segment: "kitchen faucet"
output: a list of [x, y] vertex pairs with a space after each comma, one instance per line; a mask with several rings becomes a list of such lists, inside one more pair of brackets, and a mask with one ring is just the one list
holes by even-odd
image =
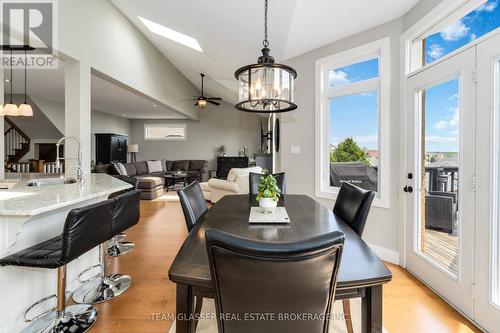
[[68, 171], [70, 168], [77, 167], [77, 181], [82, 183], [84, 179], [83, 176], [82, 157], [81, 142], [78, 138], [70, 136], [65, 136], [58, 140], [56, 144], [56, 161], [55, 170], [57, 173], [61, 173], [61, 165], [60, 160], [65, 158], [61, 158], [60, 155], [59, 149], [62, 142], [70, 139], [78, 143], [78, 165], [69, 166], [67, 169]]

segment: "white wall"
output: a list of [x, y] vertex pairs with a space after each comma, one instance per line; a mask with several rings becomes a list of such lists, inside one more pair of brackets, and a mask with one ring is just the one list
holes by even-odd
[[[200, 121], [180, 120], [132, 120], [131, 138], [129, 142], [139, 144], [138, 160], [159, 159], [203, 159], [208, 160], [211, 169], [215, 169], [216, 148], [222, 145], [226, 147], [229, 156], [238, 156], [238, 152], [243, 146], [247, 146], [249, 154], [257, 152], [260, 141], [260, 119], [267, 124], [267, 120], [256, 115], [239, 111], [229, 104], [224, 102], [218, 107], [209, 107], [201, 112]], [[144, 141], [144, 124], [153, 124], [155, 123], [186, 123], [186, 129], [187, 139], [183, 141]]]
[[63, 53], [74, 59], [81, 61], [102, 73], [153, 98], [166, 105], [194, 119], [198, 118], [199, 112], [189, 104], [179, 101], [189, 96], [197, 95], [198, 91], [178, 70], [173, 64], [169, 62], [123, 14], [109, 0], [59, 0], [58, 5], [58, 30], [59, 44], [57, 48]]
[[[285, 171], [287, 175], [287, 192], [307, 194], [314, 198], [315, 163], [315, 60], [374, 41], [388, 37], [390, 38], [390, 60], [391, 98], [390, 102], [391, 134], [391, 174], [396, 175], [390, 185], [390, 209], [374, 207], [371, 210], [363, 238], [369, 243], [383, 249], [392, 260], [397, 260], [398, 245], [398, 191], [399, 149], [399, 65], [399, 41], [402, 30], [402, 20], [400, 19], [388, 23], [291, 59], [285, 62], [297, 70], [298, 76], [296, 83], [295, 100], [299, 107], [296, 111], [281, 115], [281, 171]], [[290, 149], [294, 145], [301, 145], [301, 154], [291, 154]], [[329, 207], [333, 207], [334, 201], [316, 198]]]

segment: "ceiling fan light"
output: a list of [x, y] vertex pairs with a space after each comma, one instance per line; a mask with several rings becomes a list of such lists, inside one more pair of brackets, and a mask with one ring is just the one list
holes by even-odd
[[202, 100], [198, 100], [198, 106], [201, 108], [205, 108], [207, 105], [207, 100], [206, 100], [200, 99]]
[[19, 106], [19, 115], [21, 116], [25, 116], [29, 117], [33, 116], [33, 110], [31, 106], [31, 105], [24, 103]]
[[16, 104], [10, 103], [9, 103], [4, 106], [4, 108], [3, 113], [7, 116], [19, 116], [19, 109]]

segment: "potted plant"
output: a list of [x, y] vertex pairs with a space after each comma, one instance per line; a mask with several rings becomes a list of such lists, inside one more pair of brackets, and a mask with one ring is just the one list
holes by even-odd
[[276, 207], [277, 207], [277, 203], [281, 195], [281, 191], [278, 186], [276, 178], [271, 174], [266, 175], [268, 176], [260, 176], [258, 183], [258, 193], [256, 199], [263, 212], [268, 213], [273, 213]]
[[217, 148], [217, 152], [219, 156], [225, 156], [226, 154], [226, 149], [225, 145], [221, 145], [221, 146]]

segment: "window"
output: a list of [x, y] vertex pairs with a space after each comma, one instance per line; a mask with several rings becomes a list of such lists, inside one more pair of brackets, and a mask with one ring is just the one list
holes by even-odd
[[447, 17], [444, 18], [413, 41], [412, 48], [413, 66], [412, 70], [416, 70], [421, 67], [431, 63], [464, 46], [500, 27], [500, 0], [486, 0], [484, 1], [468, 1], [460, 8]]
[[[492, 302], [496, 305], [500, 307], [500, 207], [498, 203], [500, 199], [500, 119], [496, 118], [496, 132], [494, 137], [496, 142], [494, 146], [495, 156], [493, 167], [495, 171], [493, 201], [498, 204], [492, 206], [494, 207], [493, 217], [494, 217], [492, 232], [492, 260], [491, 265], [492, 269], [491, 274], [491, 290]], [[494, 114], [499, 116], [500, 112], [500, 59], [498, 59], [494, 67], [494, 92]]]
[[144, 140], [186, 140], [186, 124], [144, 124]]
[[376, 191], [377, 195], [374, 204], [383, 207], [388, 207], [389, 203], [388, 183], [389, 165], [389, 88], [388, 84], [389, 66], [389, 39], [384, 39], [316, 61], [316, 196], [329, 199], [335, 199], [342, 182], [349, 182], [365, 189]]

